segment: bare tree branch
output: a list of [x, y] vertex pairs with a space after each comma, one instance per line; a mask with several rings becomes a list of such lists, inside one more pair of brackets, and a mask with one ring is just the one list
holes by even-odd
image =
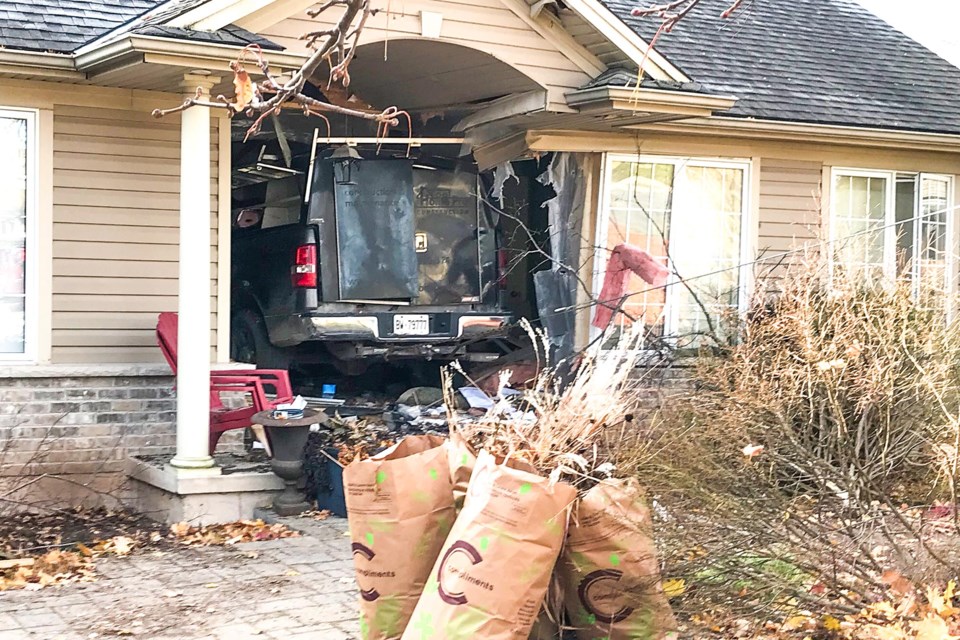
[[[247, 132], [247, 137], [258, 132], [264, 119], [272, 115], [278, 115], [286, 105], [297, 106], [307, 115], [321, 115], [324, 111], [377, 122], [379, 135], [386, 135], [390, 128], [398, 126], [404, 117], [409, 123], [409, 114], [393, 105], [380, 111], [348, 108], [308, 96], [303, 91], [308, 81], [320, 88], [325, 83], [328, 90], [335, 82], [345, 88], [350, 84], [349, 66], [355, 55], [360, 35], [370, 15], [377, 12], [370, 7], [370, 0], [330, 0], [317, 9], [307, 12], [313, 19], [331, 8], [340, 7], [343, 11], [334, 27], [305, 34], [301, 37], [314, 51], [288, 81], [283, 82], [272, 73], [260, 47], [256, 45], [249, 45], [242, 50], [237, 60], [229, 64], [234, 74], [235, 96], [233, 101], [220, 94], [215, 100], [204, 99], [202, 88], [198, 88], [194, 96], [175, 108], [153, 110], [153, 115], [158, 118], [197, 106], [227, 110], [231, 117], [242, 112], [251, 117], [258, 116]], [[243, 62], [249, 53], [265, 78], [258, 84], [252, 82], [243, 66]], [[325, 62], [331, 67], [326, 83], [319, 81], [318, 71]]]
[[[638, 17], [656, 16], [661, 18], [661, 23], [654, 35], [650, 40], [649, 45], [639, 66], [637, 81], [638, 88], [643, 78], [644, 71], [651, 52], [662, 34], [668, 33], [685, 17], [700, 4], [702, 0], [671, 0], [670, 2], [634, 8], [631, 12], [631, 16]], [[732, 4], [721, 14], [721, 18], [728, 18], [742, 5], [744, 0], [731, 0]]]
[[[642, 8], [634, 8], [630, 14], [636, 17], [657, 16], [663, 21], [658, 32], [670, 32], [677, 23], [685, 17], [703, 1], [701, 0], [674, 0], [665, 3], [652, 5]], [[743, 0], [732, 0], [731, 5], [721, 14], [721, 18], [727, 18], [742, 5]]]

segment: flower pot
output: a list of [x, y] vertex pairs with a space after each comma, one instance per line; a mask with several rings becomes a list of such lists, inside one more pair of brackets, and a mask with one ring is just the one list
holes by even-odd
[[316, 476], [317, 502], [317, 510], [327, 510], [339, 517], [347, 517], [343, 479], [342, 467], [329, 458], [338, 459], [338, 450], [334, 447], [328, 447], [323, 450], [331, 458], [323, 457], [320, 461]]
[[264, 425], [272, 448], [271, 470], [284, 481], [284, 489], [273, 501], [274, 511], [281, 516], [296, 515], [310, 509], [310, 505], [297, 488], [297, 483], [303, 473], [303, 452], [310, 430], [310, 424], [303, 425], [286, 425], [280, 426]]

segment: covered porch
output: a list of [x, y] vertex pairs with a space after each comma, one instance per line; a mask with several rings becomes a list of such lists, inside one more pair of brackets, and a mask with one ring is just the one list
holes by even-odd
[[[233, 95], [231, 63], [241, 57], [243, 46], [165, 35], [130, 34], [83, 49], [71, 60], [44, 54], [4, 53], [0, 72], [25, 86], [24, 104], [40, 95], [49, 112], [41, 118], [41, 154], [50, 154], [49, 183], [64, 186], [49, 205], [50, 239], [51, 336], [40, 352], [52, 364], [160, 363], [153, 332], [158, 311], [177, 311], [180, 321], [172, 454], [162, 469], [128, 463], [127, 474], [169, 497], [271, 492], [279, 486], [271, 475], [255, 481], [222, 472], [208, 450], [209, 371], [230, 366], [231, 248], [233, 150], [246, 128], [231, 122], [224, 111], [197, 106], [160, 120], [149, 119], [151, 110], [171, 108], [202, 90], [204, 96]], [[555, 71], [522, 63], [515, 52], [435, 32], [436, 18], [423, 14], [412, 20], [406, 15], [403, 37], [373, 28], [358, 49], [351, 88], [365, 101], [378, 107], [394, 104], [411, 112], [414, 131], [396, 131], [397, 141], [420, 138], [414, 147], [442, 137], [445, 152], [488, 169], [543, 155], [544, 148], [530, 149], [528, 131], [541, 128], [561, 137], [573, 130], [616, 132], [621, 126], [706, 115], [730, 102], [681, 91], [620, 91], [603, 88], [566, 92]], [[583, 214], [582, 223], [588, 229], [597, 203], [598, 155], [594, 153], [583, 184], [569, 190]], [[307, 59], [301, 42], [294, 49], [265, 51], [274, 73], [287, 76]], [[576, 86], [605, 71], [605, 64], [580, 55], [561, 78]], [[376, 144], [376, 131], [335, 121], [329, 135], [347, 144]], [[315, 131], [290, 127], [291, 134], [312, 144]], [[163, 377], [167, 368], [151, 364], [150, 375]], [[278, 25], [270, 36], [291, 45]], [[143, 167], [135, 173], [126, 173], [133, 162]], [[87, 181], [96, 168], [98, 184]], [[231, 497], [231, 505], [249, 504]]]

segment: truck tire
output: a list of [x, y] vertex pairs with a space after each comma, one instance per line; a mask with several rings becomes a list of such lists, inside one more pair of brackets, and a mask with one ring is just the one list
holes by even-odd
[[231, 356], [235, 361], [251, 363], [262, 369], [289, 369], [291, 358], [286, 352], [270, 343], [265, 324], [261, 315], [256, 311], [249, 309], [243, 309], [234, 313], [232, 324], [231, 347]]

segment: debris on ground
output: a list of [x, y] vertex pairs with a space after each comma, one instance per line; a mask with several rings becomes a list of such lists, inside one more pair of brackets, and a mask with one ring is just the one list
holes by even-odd
[[255, 520], [243, 520], [231, 523], [194, 526], [186, 522], [176, 523], [170, 526], [170, 532], [179, 544], [193, 546], [230, 545], [249, 542], [256, 542], [295, 537], [299, 537], [300, 533], [279, 523], [269, 524], [260, 519]]

